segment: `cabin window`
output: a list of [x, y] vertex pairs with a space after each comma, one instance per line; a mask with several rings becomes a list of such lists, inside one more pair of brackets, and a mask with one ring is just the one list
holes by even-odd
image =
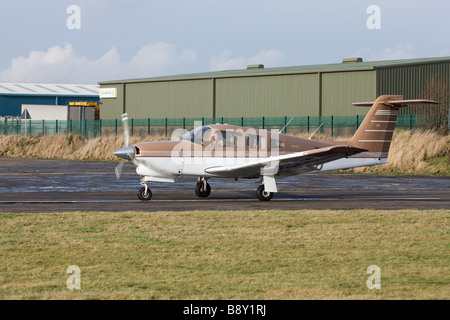
[[276, 139], [272, 138], [271, 141], [271, 146], [272, 150], [274, 148], [284, 148], [285, 146], [284, 142], [283, 142], [278, 139]]

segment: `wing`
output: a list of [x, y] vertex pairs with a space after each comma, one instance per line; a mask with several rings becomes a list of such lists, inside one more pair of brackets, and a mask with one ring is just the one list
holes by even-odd
[[313, 166], [323, 164], [332, 161], [350, 156], [359, 153], [367, 151], [367, 150], [344, 145], [337, 145], [328, 147], [277, 156], [273, 156], [242, 164], [226, 166], [218, 166], [205, 169], [205, 172], [211, 174], [222, 177], [233, 177], [254, 178], [264, 174], [263, 170], [276, 170], [275, 174], [281, 174], [285, 175], [296, 174], [300, 171], [314, 171]]

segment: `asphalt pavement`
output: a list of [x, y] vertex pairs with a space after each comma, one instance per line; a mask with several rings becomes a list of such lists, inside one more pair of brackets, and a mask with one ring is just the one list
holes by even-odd
[[149, 211], [221, 210], [328, 209], [340, 210], [353, 209], [450, 209], [450, 177], [408, 176], [395, 176], [360, 174], [338, 174], [322, 173], [301, 175], [277, 180], [278, 191], [269, 202], [261, 202], [255, 197], [259, 181], [255, 180], [209, 179], [212, 191], [208, 198], [198, 198], [194, 191], [196, 178], [179, 178], [173, 183], [153, 183], [149, 185], [153, 194], [151, 201], [140, 201], [137, 197], [137, 192], [140, 188], [139, 179], [132, 164], [126, 164], [120, 180], [116, 179], [114, 169], [117, 163], [113, 162], [49, 160], [0, 158], [0, 212], [29, 213], [42, 212], [91, 211]]

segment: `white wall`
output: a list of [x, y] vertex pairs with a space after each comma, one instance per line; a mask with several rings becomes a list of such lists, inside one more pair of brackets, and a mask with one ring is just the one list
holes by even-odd
[[21, 115], [26, 108], [32, 120], [68, 120], [68, 105], [27, 105], [23, 104], [22, 106]]

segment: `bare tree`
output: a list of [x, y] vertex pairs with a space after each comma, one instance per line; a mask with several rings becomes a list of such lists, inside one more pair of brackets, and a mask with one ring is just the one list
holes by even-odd
[[423, 116], [421, 124], [428, 129], [436, 131], [442, 134], [447, 134], [449, 131], [449, 124], [450, 92], [449, 84], [443, 79], [439, 78], [438, 74], [433, 74], [428, 77], [425, 87], [420, 92], [418, 98], [429, 99], [437, 101], [441, 104], [434, 106], [418, 106], [417, 113]]

